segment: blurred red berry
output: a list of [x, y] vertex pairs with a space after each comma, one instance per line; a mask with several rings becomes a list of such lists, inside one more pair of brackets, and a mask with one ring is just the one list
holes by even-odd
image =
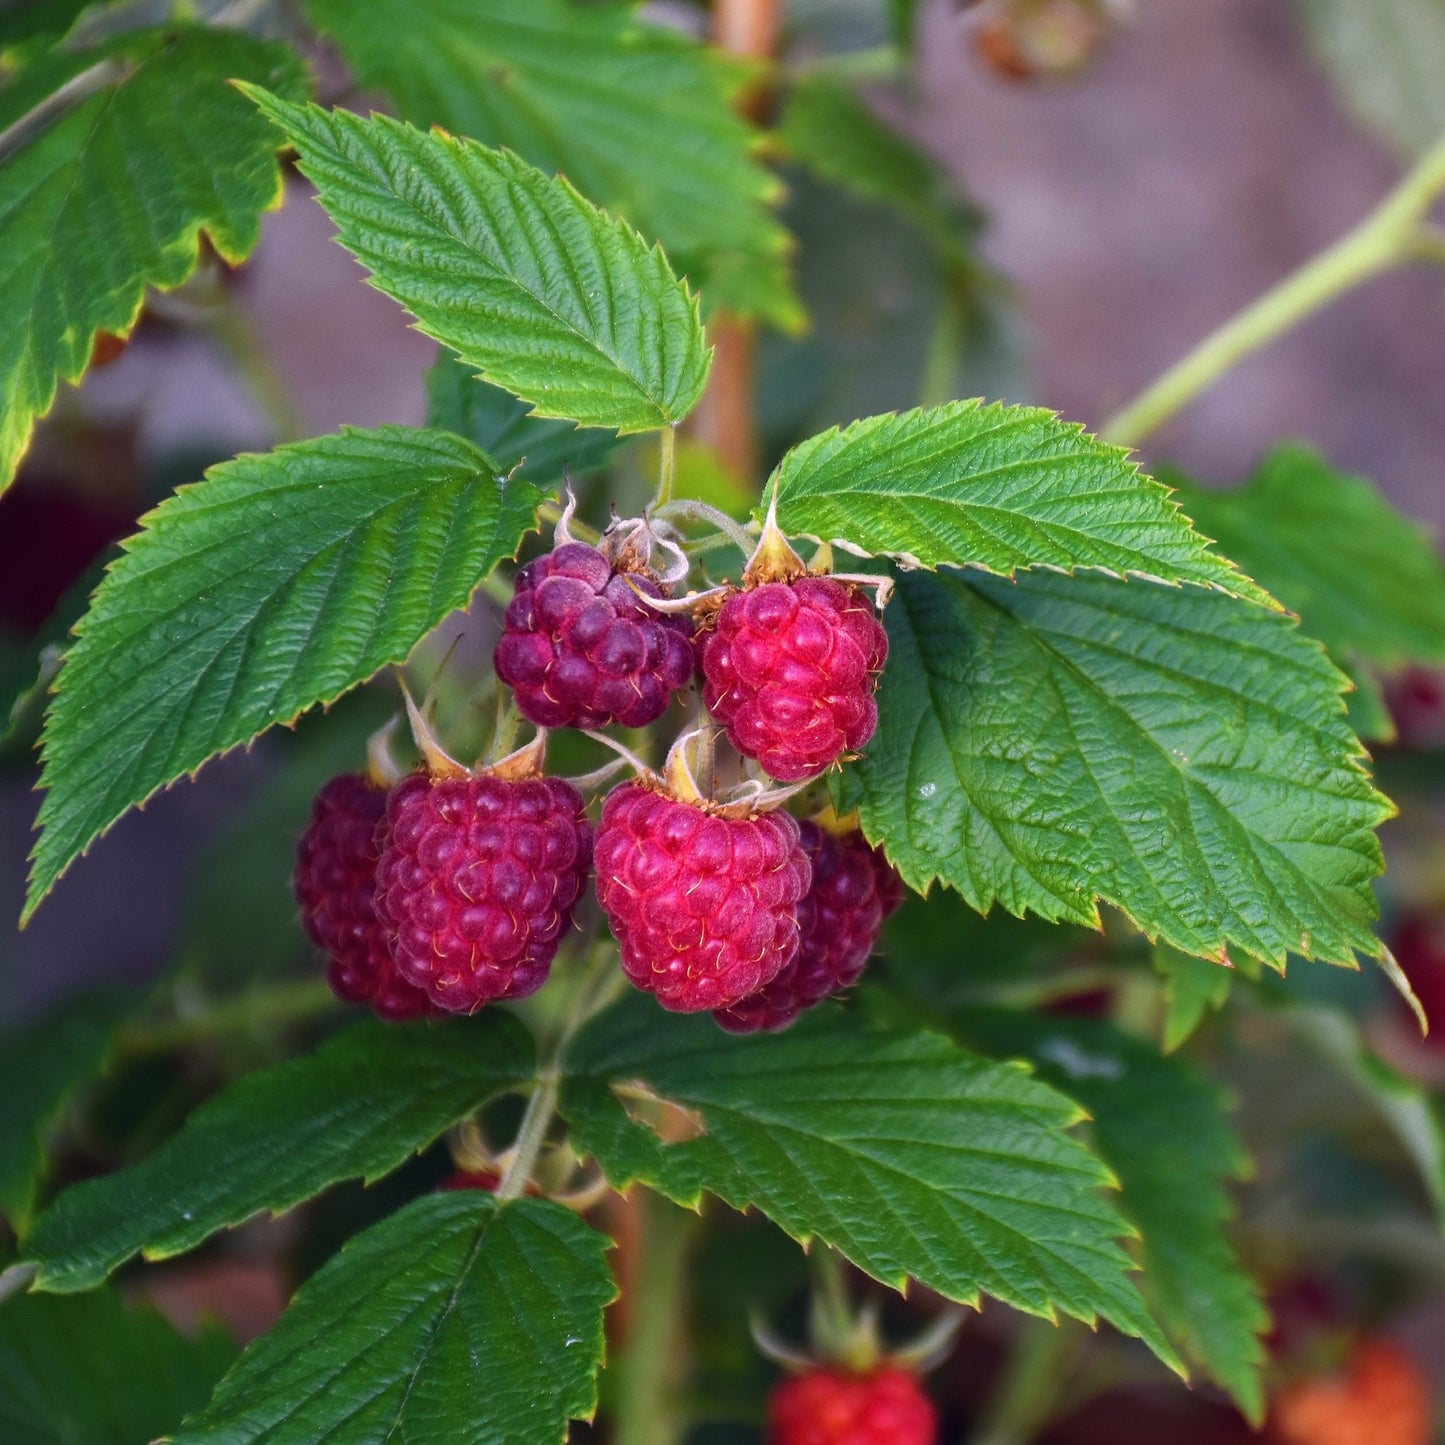
[[1339, 1376], [1306, 1378], [1281, 1389], [1272, 1403], [1268, 1425], [1270, 1438], [1278, 1445], [1428, 1445], [1433, 1436], [1434, 1412], [1429, 1388], [1419, 1368], [1407, 1353], [1387, 1339], [1373, 1338], [1360, 1341], [1352, 1351], [1344, 1372]]
[[816, 1368], [784, 1381], [775, 1389], [769, 1403], [767, 1445], [935, 1445], [937, 1437], [937, 1414], [914, 1374], [895, 1366], [885, 1365], [867, 1374], [853, 1374], [830, 1368]]

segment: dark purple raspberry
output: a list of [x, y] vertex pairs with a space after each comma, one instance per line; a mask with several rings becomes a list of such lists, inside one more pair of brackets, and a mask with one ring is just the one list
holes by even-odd
[[606, 800], [597, 839], [597, 893], [619, 943], [623, 969], [630, 981], [672, 1011], [691, 1012], [727, 1007], [761, 988], [790, 963], [798, 948], [797, 904], [807, 890], [812, 870], [800, 845], [797, 821], [781, 810], [734, 820], [674, 798], [636, 781], [617, 787]]
[[780, 781], [797, 781], [823, 771], [845, 753], [863, 747], [877, 727], [876, 681], [887, 657], [887, 637], [870, 602], [856, 590], [830, 577], [804, 577], [792, 582], [771, 582], [731, 595], [719, 610], [715, 625], [699, 643], [706, 706], [725, 727], [732, 745]]
[[397, 785], [388, 800], [377, 873], [376, 906], [401, 974], [445, 1011], [469, 1013], [496, 999], [526, 997], [542, 985], [570, 922], [591, 861], [591, 832], [582, 795], [571, 784], [556, 778], [505, 779], [488, 774], [435, 780], [416, 773]]
[[659, 598], [664, 594], [653, 579], [641, 573], [615, 571], [600, 550], [582, 543], [567, 543], [521, 568], [493, 659], [497, 676], [513, 688], [520, 711], [537, 726], [595, 728], [613, 724], [640, 728], [658, 719], [666, 709], [672, 694], [688, 684], [694, 671], [691, 621], [662, 614], [648, 608], [636, 594]]
[[[857, 831], [841, 838], [809, 822], [800, 823], [801, 843], [812, 864], [812, 884], [799, 905], [800, 944], [796, 957], [772, 982], [730, 1008], [715, 1013], [716, 1022], [730, 1032], [779, 1031], [793, 1022], [801, 1012], [857, 982], [874, 950], [886, 911], [880, 888], [879, 857]], [[885, 862], [881, 866], [897, 877]]]
[[386, 791], [361, 775], [347, 774], [332, 778], [317, 794], [307, 826], [298, 840], [292, 888], [300, 906], [302, 923], [309, 940], [328, 955], [327, 979], [333, 991], [346, 1002], [369, 1004], [381, 1018], [398, 1021], [431, 1012], [426, 995], [399, 976], [384, 931], [373, 910], [378, 854], [374, 834], [386, 808]]

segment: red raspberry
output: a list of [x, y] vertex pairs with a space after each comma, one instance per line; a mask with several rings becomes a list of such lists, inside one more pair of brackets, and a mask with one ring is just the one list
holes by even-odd
[[1355, 1345], [1342, 1378], [1306, 1378], [1287, 1387], [1274, 1398], [1269, 1417], [1269, 1437], [1278, 1445], [1428, 1445], [1434, 1436], [1434, 1408], [1427, 1382], [1412, 1358], [1387, 1339], [1366, 1339]]
[[862, 747], [874, 735], [878, 715], [873, 693], [887, 654], [887, 637], [870, 602], [857, 591], [830, 577], [803, 577], [793, 582], [770, 582], [729, 596], [700, 645], [706, 707], [726, 728], [731, 743], [777, 779], [793, 782], [823, 771], [844, 753]]
[[541, 986], [568, 927], [590, 863], [591, 835], [582, 795], [571, 784], [556, 778], [505, 779], [487, 774], [435, 780], [416, 773], [397, 785], [388, 800], [377, 873], [376, 911], [386, 929], [400, 973], [440, 1007], [453, 1012], [471, 1012], [496, 999], [525, 997]]
[[831, 1368], [816, 1368], [785, 1381], [775, 1389], [769, 1403], [767, 1445], [934, 1445], [937, 1438], [937, 1413], [912, 1373], [886, 1364], [863, 1376]]
[[567, 543], [521, 569], [494, 656], [495, 673], [514, 690], [520, 712], [538, 726], [595, 728], [614, 723], [629, 727], [642, 727], [662, 716], [673, 693], [688, 684], [694, 671], [691, 621], [656, 613], [639, 600], [638, 591], [653, 598], [664, 595], [654, 580], [645, 574], [614, 571], [599, 549], [580, 543]]
[[495, 1193], [500, 1185], [502, 1176], [494, 1170], [458, 1170], [445, 1177], [437, 1187], [441, 1191], [479, 1190], [486, 1192]]
[[292, 888], [300, 906], [302, 924], [311, 942], [328, 954], [328, 982], [338, 997], [350, 1003], [368, 1003], [381, 1018], [398, 1021], [431, 1012], [427, 997], [398, 974], [387, 939], [373, 909], [378, 854], [374, 834], [386, 807], [386, 791], [360, 775], [344, 774], [326, 782], [314, 801], [310, 819], [297, 844]]
[[638, 781], [615, 788], [605, 803], [597, 839], [597, 893], [619, 943], [623, 970], [631, 981], [672, 1011], [693, 1012], [726, 1007], [757, 991], [791, 962], [798, 949], [797, 905], [809, 886], [812, 870], [800, 845], [798, 822], [780, 810], [734, 819], [670, 797]]
[[758, 992], [715, 1014], [716, 1022], [728, 1032], [778, 1031], [790, 1025], [802, 1011], [857, 982], [875, 948], [885, 911], [880, 882], [885, 873], [896, 881], [897, 875], [857, 831], [841, 838], [808, 821], [800, 824], [801, 843], [812, 865], [812, 884], [799, 905], [800, 946], [794, 960]]

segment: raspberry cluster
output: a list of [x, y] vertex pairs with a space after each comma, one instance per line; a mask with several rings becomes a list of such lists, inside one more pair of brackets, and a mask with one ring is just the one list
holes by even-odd
[[398, 1022], [431, 1011], [427, 995], [400, 976], [374, 906], [377, 859], [376, 830], [385, 812], [386, 792], [362, 775], [344, 774], [327, 781], [314, 800], [310, 819], [297, 844], [293, 884], [305, 932], [313, 944], [328, 956], [327, 975], [332, 989], [343, 1001], [370, 1005], [380, 1017]]
[[719, 1025], [729, 1032], [779, 1031], [791, 1024], [803, 1011], [857, 982], [876, 946], [882, 922], [902, 902], [903, 884], [893, 867], [856, 832], [840, 837], [811, 822], [800, 823], [801, 844], [811, 863], [812, 883], [798, 906], [800, 941], [796, 956], [766, 986], [714, 1015]]
[[895, 1365], [882, 1365], [867, 1374], [853, 1374], [838, 1368], [818, 1366], [785, 1381], [774, 1390], [769, 1403], [767, 1445], [936, 1445], [937, 1413], [913, 1373]]
[[581, 792], [562, 779], [541, 777], [513, 781], [485, 774], [436, 780], [418, 773], [402, 781], [388, 797], [376, 875], [376, 910], [401, 975], [445, 1011], [471, 1012], [496, 999], [526, 997], [543, 984], [584, 886], [591, 861], [591, 833]]
[[518, 708], [538, 726], [596, 728], [611, 724], [640, 728], [660, 718], [673, 693], [687, 685], [694, 671], [691, 622], [650, 610], [640, 597], [661, 598], [661, 589], [649, 575], [615, 570], [599, 549], [572, 541], [521, 568], [493, 658], [497, 675], [514, 690]]
[[876, 731], [878, 712], [873, 693], [887, 654], [887, 637], [870, 602], [858, 590], [827, 576], [806, 576], [790, 582], [767, 582], [729, 596], [700, 645], [705, 704], [725, 729], [732, 745], [780, 781], [798, 781], [823, 771], [844, 754], [863, 747]]
[[652, 994], [669, 1010], [689, 1012], [727, 1008], [768, 984], [796, 956], [799, 942], [798, 906], [810, 884], [812, 868], [800, 844], [799, 824], [779, 810], [735, 819], [671, 797], [638, 781], [615, 788], [604, 806], [596, 847], [598, 898], [619, 941], [623, 970], [635, 986]]

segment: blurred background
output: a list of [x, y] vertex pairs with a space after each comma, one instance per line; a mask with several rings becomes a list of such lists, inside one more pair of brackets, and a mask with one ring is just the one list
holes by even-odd
[[[1042, 403], [1094, 428], [1201, 338], [1362, 218], [1398, 181], [1413, 150], [1445, 130], [1445, 0], [934, 0], [919, 7], [908, 84], [880, 76], [891, 8], [881, 0], [793, 0], [785, 16], [788, 59], [849, 56], [872, 104], [934, 157], [949, 184], [938, 204], [959, 252], [948, 264], [922, 228], [788, 166], [785, 219], [800, 241], [799, 285], [815, 322], [808, 334], [758, 343], [755, 448], [763, 464], [803, 433], [879, 411], [962, 394]], [[253, 259], [237, 274], [212, 264], [179, 293], [154, 299], [129, 345], [104, 349], [80, 390], [63, 392], [14, 488], [0, 500], [0, 697], [15, 693], [78, 612], [113, 542], [168, 491], [236, 452], [352, 426], [425, 421], [425, 376], [437, 352], [330, 238], [330, 223], [294, 175]], [[178, 978], [177, 1002], [315, 970], [288, 899], [289, 850], [316, 787], [385, 714], [384, 701], [362, 694], [223, 760], [124, 819], [62, 882], [23, 934], [0, 920], [0, 1024], [21, 1022], [89, 984]], [[1418, 266], [1361, 287], [1235, 370], [1147, 442], [1145, 464], [1174, 462], [1210, 485], [1238, 485], [1280, 440], [1303, 438], [1433, 529], [1445, 524], [1445, 272]], [[1372, 1264], [1288, 1280], [1274, 1298], [1284, 1341], [1369, 1299], [1422, 1363], [1445, 1358], [1445, 1255], [1396, 1159], [1374, 1159], [1382, 1089], [1300, 1083], [1262, 1013], [1233, 1042], [1203, 1029], [1204, 1045], [1245, 1103], [1263, 1184], [1247, 1224], [1256, 1242], [1301, 1227], [1288, 1209], [1318, 1198], [1397, 1233], [1377, 1236]], [[1445, 1017], [1445, 914], [1419, 911], [1445, 899], [1438, 746], [1445, 743], [1445, 681], [1421, 673], [1391, 695], [1405, 745], [1381, 753], [1387, 791], [1412, 797], [1404, 819], [1387, 829], [1386, 927], [1439, 967], [1427, 1008]], [[435, 1156], [372, 1191], [338, 1189], [302, 1224], [260, 1225], [183, 1269], [153, 1271], [146, 1286], [178, 1321], [218, 1299], [242, 1338], [266, 1328], [287, 1295], [274, 1259], [279, 1230], [302, 1274], [361, 1222], [436, 1180]], [[737, 1306], [698, 1323], [699, 1354], [716, 1363], [718, 1400], [770, 1373], [737, 1326], [750, 1302], [799, 1309], [801, 1256], [772, 1226], [715, 1212], [698, 1295]], [[1096, 938], [1002, 920], [983, 925], [962, 907], [901, 939], [918, 977], [945, 981], [963, 955], [1003, 973], [1103, 946]], [[1239, 1417], [1205, 1392], [1188, 1398], [1134, 1353], [1105, 1343], [1099, 1354], [1128, 1395], [1128, 1440], [1231, 1443], [1251, 1438]], [[141, 1060], [98, 1134], [139, 1155], [215, 1080], [190, 1059], [167, 1069]], [[1445, 1054], [1414, 1045], [1378, 977], [1299, 968], [1289, 986], [1378, 1022], [1371, 1040], [1418, 1082], [1445, 1082]], [[18, 918], [33, 815], [35, 702], [0, 748], [0, 919]], [[996, 1307], [974, 1322], [937, 1391], [954, 1416], [971, 1413], [989, 1389], [1018, 1321]], [[1106, 1392], [1050, 1440], [1121, 1445], [1118, 1398]], [[713, 419], [684, 460], [740, 500], [759, 478], [733, 477], [702, 442], [731, 443]], [[1436, 1134], [1399, 1102], [1391, 1128], [1444, 1181]], [[277, 1045], [242, 1037], [215, 1070], [242, 1068]], [[1349, 1158], [1316, 1127], [1324, 1117], [1365, 1147]], [[651, 6], [659, 20], [700, 28], [696, 6]], [[324, 91], [344, 93], [333, 56], [317, 52]], [[1350, 1048], [1322, 1035], [1314, 1046], [1355, 1068]], [[722, 1425], [695, 1444], [755, 1438]], [[1408, 1299], [1380, 1257], [1417, 1286]]]

